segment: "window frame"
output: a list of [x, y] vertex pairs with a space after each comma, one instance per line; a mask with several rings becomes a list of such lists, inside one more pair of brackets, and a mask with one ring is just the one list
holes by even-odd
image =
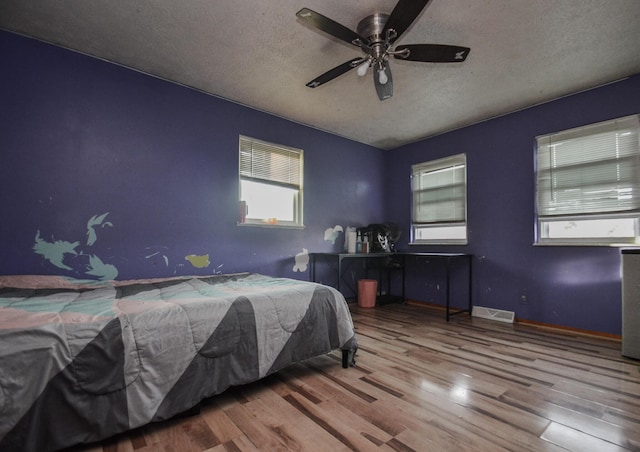
[[[411, 170], [411, 239], [409, 245], [468, 245], [468, 224], [467, 205], [468, 193], [467, 170], [467, 161], [466, 152], [412, 165]], [[443, 216], [436, 215], [432, 221], [427, 221], [423, 218], [418, 218], [416, 192], [420, 190], [416, 188], [416, 179], [420, 174], [440, 172], [450, 170], [462, 170], [462, 181], [455, 181], [455, 173], [451, 173], [454, 180], [451, 184], [440, 185], [436, 188], [455, 190], [456, 186], [462, 184], [462, 195], [455, 194], [454, 196], [457, 202], [462, 202], [462, 213], [459, 208], [452, 208], [459, 213], [451, 213], [451, 207], [448, 207], [449, 213]], [[419, 237], [424, 233], [428, 233], [430, 229], [433, 233], [432, 238]]]
[[[537, 136], [534, 149], [535, 181], [535, 229], [534, 246], [626, 246], [640, 244], [640, 115], [631, 115], [543, 135]], [[564, 145], [567, 156], [579, 146], [582, 160], [563, 165], [551, 162], [560, 159], [556, 148]], [[599, 192], [618, 192], [617, 201], [605, 202], [614, 198], [601, 196], [605, 201], [600, 202], [593, 194]], [[574, 229], [576, 233], [551, 233], [551, 228], [555, 225], [567, 231]], [[633, 235], [614, 235], [623, 225], [627, 231], [634, 230]], [[608, 233], [594, 233], [595, 227], [603, 230], [603, 220], [608, 222]], [[598, 176], [593, 176], [588, 167], [603, 167]], [[584, 172], [578, 185], [576, 182], [576, 170]], [[549, 200], [564, 197], [564, 202], [558, 201], [555, 207]], [[587, 194], [584, 201], [574, 199], [583, 192]], [[617, 176], [606, 178], [606, 184], [602, 185], [601, 179], [613, 173]], [[627, 145], [619, 138], [628, 136], [631, 132]], [[572, 174], [563, 176], [563, 170]], [[594, 161], [595, 156], [603, 157]], [[632, 175], [622, 175], [623, 171]], [[583, 177], [589, 181], [583, 183]], [[541, 151], [548, 154], [541, 156]], [[614, 154], [615, 158], [606, 157]], [[566, 160], [571, 157], [561, 156]]]
[[[240, 135], [239, 139], [238, 166], [238, 189], [239, 211], [238, 226], [252, 226], [276, 228], [304, 229], [303, 214], [303, 184], [304, 162], [304, 151], [300, 149]], [[293, 205], [292, 210], [293, 220], [286, 220], [274, 218], [261, 218], [251, 217], [251, 206], [244, 203], [242, 189], [243, 181], [255, 182], [278, 188], [292, 189], [296, 191], [293, 195]], [[254, 158], [253, 152], [270, 153], [277, 154], [281, 156], [298, 156], [294, 159], [288, 158], [289, 162], [297, 161], [297, 171], [281, 171], [275, 176], [270, 176], [271, 171], [263, 167], [254, 170], [253, 166]], [[243, 153], [251, 152], [251, 168], [243, 167]], [[276, 180], [277, 176], [293, 177], [293, 181]]]

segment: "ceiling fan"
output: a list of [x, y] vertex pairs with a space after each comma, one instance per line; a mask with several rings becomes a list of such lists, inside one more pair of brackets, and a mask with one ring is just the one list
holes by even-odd
[[316, 88], [357, 67], [357, 75], [364, 76], [370, 66], [373, 70], [375, 87], [380, 101], [393, 96], [393, 82], [388, 57], [410, 61], [438, 63], [463, 62], [468, 55], [470, 48], [457, 46], [434, 44], [419, 44], [399, 45], [392, 49], [394, 44], [415, 20], [430, 0], [399, 0], [391, 14], [376, 13], [366, 17], [358, 23], [356, 32], [308, 8], [303, 8], [295, 14], [303, 22], [343, 41], [360, 48], [366, 56], [354, 58], [328, 71], [306, 84], [307, 87]]

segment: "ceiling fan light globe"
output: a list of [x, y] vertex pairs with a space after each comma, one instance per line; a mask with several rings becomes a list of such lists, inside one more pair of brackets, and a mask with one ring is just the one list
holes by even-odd
[[366, 75], [369, 65], [369, 61], [366, 61], [360, 65], [357, 70], [357, 72], [358, 76], [362, 76]]
[[383, 69], [379, 71], [378, 75], [380, 84], [384, 85], [385, 84], [388, 82], [388, 77], [386, 73], [385, 69]]

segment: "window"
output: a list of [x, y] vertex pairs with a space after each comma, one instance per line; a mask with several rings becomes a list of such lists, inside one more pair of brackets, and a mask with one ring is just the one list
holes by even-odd
[[611, 245], [640, 243], [639, 230], [640, 208], [640, 172], [639, 115], [626, 117], [537, 137], [536, 170], [537, 227], [536, 240], [537, 244]]
[[303, 154], [302, 150], [291, 148], [240, 136], [239, 156], [240, 202], [241, 210], [239, 224], [268, 225], [303, 227], [302, 204]]
[[466, 154], [459, 154], [453, 156], [412, 166], [412, 244], [467, 244], [466, 207]]

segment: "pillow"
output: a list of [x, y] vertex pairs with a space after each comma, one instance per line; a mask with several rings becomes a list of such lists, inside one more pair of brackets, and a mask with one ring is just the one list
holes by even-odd
[[104, 281], [86, 280], [80, 280], [68, 277], [56, 275], [0, 275], [0, 288], [40, 289], [71, 289], [75, 290], [82, 289], [94, 289], [110, 284]]

